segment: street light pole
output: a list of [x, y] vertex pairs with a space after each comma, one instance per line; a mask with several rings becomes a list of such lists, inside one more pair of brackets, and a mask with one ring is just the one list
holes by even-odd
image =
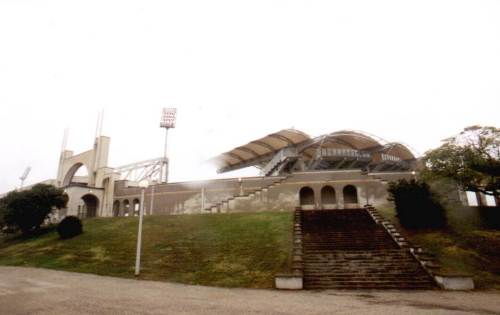
[[148, 181], [144, 180], [139, 183], [139, 187], [141, 188], [141, 193], [140, 210], [139, 219], [138, 234], [137, 238], [136, 255], [135, 272], [135, 276], [138, 276], [140, 272], [140, 260], [141, 254], [142, 232], [142, 228], [144, 212], [144, 201], [145, 189], [146, 189], [148, 185]]

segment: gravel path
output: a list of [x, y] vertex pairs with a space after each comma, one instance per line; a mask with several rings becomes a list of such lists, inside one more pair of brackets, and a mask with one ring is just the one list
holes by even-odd
[[500, 314], [500, 292], [389, 291], [328, 291], [314, 292], [310, 291], [290, 292], [271, 290], [230, 289], [116, 278], [43, 269], [12, 267], [0, 267], [0, 314], [195, 314], [379, 314]]

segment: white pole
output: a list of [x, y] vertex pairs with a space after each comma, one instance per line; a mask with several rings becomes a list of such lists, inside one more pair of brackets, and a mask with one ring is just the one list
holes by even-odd
[[170, 128], [165, 128], [166, 132], [165, 137], [164, 157], [165, 161], [165, 177], [164, 182], [167, 183], [168, 181], [168, 163], [167, 154], [168, 136], [168, 129]]
[[205, 189], [203, 186], [201, 189], [201, 206], [200, 213], [203, 213], [205, 208]]
[[142, 232], [142, 228], [144, 209], [144, 196], [145, 188], [141, 188], [141, 202], [139, 220], [138, 232], [137, 241], [136, 262], [135, 267], [135, 275], [138, 276], [140, 272], [140, 260], [141, 250]]

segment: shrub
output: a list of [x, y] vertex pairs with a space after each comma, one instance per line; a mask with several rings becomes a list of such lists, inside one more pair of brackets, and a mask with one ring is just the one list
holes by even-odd
[[57, 231], [62, 239], [66, 239], [71, 238], [80, 234], [83, 233], [82, 224], [79, 218], [74, 216], [67, 216], [60, 222], [57, 228]]
[[388, 191], [390, 196], [389, 200], [394, 202], [396, 208], [397, 216], [402, 226], [406, 228], [440, 228], [446, 226], [446, 217], [444, 207], [440, 204], [436, 195], [432, 193], [429, 187], [425, 182], [412, 180], [408, 181], [403, 179], [396, 182], [389, 183]]
[[65, 207], [69, 197], [64, 193], [63, 189], [57, 188], [55, 186], [43, 184], [37, 184], [30, 189], [21, 191], [13, 191], [9, 193], [4, 197], [0, 199], [0, 212], [2, 224], [14, 229], [19, 228], [23, 234], [29, 234], [38, 231], [43, 223], [49, 216], [55, 208], [60, 209]]

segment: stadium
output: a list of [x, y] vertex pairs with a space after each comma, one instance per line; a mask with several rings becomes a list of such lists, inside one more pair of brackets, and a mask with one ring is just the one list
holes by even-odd
[[[232, 149], [209, 160], [217, 167], [218, 174], [255, 166], [260, 170], [260, 176], [171, 183], [165, 181], [168, 168], [168, 159], [162, 158], [132, 164], [112, 169], [107, 164], [110, 138], [98, 135], [93, 149], [76, 155], [65, 149], [61, 154], [58, 176], [53, 183], [64, 188], [70, 197], [68, 208], [62, 211], [59, 216], [76, 215], [82, 217], [107, 216], [130, 216], [139, 214], [142, 189], [136, 186], [141, 179], [148, 178], [151, 184], [144, 190], [144, 200], [145, 214], [178, 214], [262, 211], [292, 211], [298, 206], [307, 209], [332, 209], [359, 208], [366, 204], [378, 206], [387, 202], [386, 184], [390, 181], [414, 177], [418, 167], [418, 160], [410, 148], [402, 143], [390, 142], [364, 132], [348, 130], [338, 131], [312, 138], [304, 132], [294, 129], [284, 129]], [[86, 167], [89, 175], [85, 179], [74, 175], [80, 167]], [[153, 180], [154, 174], [160, 174]]]

